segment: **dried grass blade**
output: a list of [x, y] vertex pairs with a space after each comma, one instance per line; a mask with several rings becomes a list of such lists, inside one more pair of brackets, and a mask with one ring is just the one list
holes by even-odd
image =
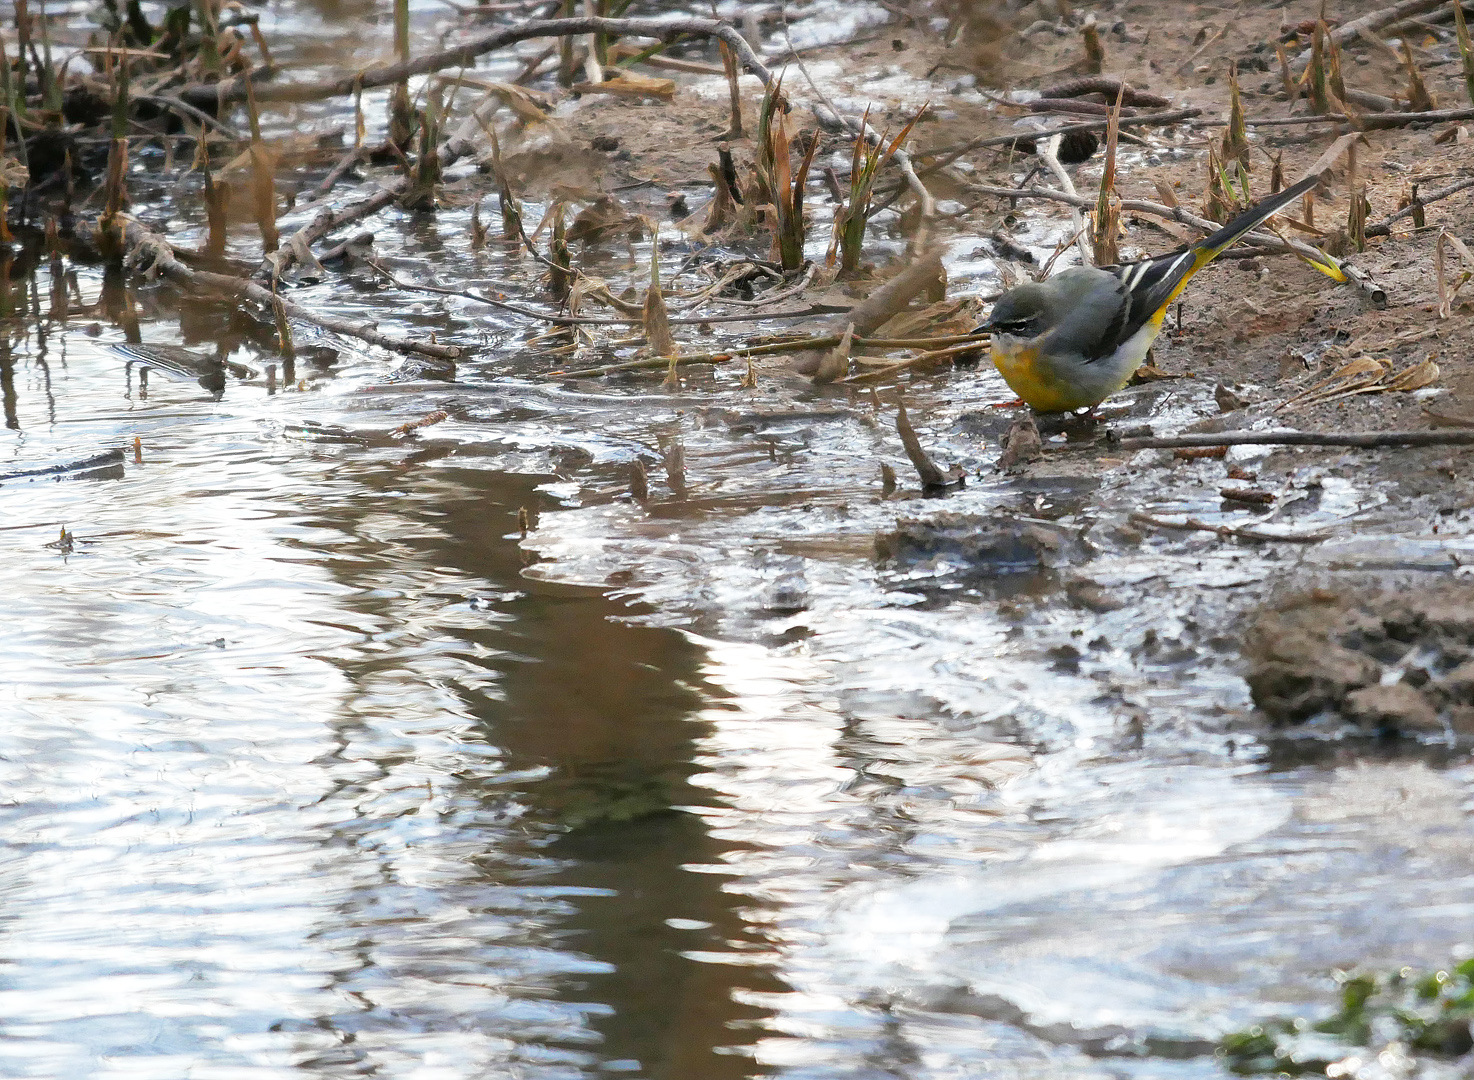
[[1474, 103], [1474, 45], [1471, 41], [1462, 6], [1462, 0], [1452, 0], [1452, 5], [1457, 38], [1466, 90], [1471, 102]]
[[1107, 123], [1105, 156], [1099, 193], [1094, 215], [1092, 235], [1094, 264], [1098, 266], [1113, 265], [1120, 261], [1117, 240], [1120, 223], [1120, 202], [1115, 192], [1116, 158], [1120, 115], [1124, 94], [1124, 82], [1119, 89]]
[[1385, 388], [1390, 391], [1411, 391], [1424, 388], [1437, 382], [1441, 375], [1440, 367], [1430, 357], [1421, 362], [1399, 371], [1387, 380]]

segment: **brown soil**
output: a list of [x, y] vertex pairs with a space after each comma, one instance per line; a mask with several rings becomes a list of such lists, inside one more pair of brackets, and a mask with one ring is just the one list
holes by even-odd
[[1328, 710], [1338, 711], [1370, 732], [1421, 735], [1442, 733], [1446, 724], [1466, 738], [1474, 729], [1474, 588], [1462, 583], [1396, 593], [1316, 590], [1269, 607], [1258, 616], [1248, 635], [1249, 683], [1255, 703], [1276, 726], [1302, 722]]
[[[1426, 229], [1414, 230], [1406, 219], [1348, 260], [1386, 289], [1390, 305], [1378, 311], [1356, 289], [1337, 285], [1289, 256], [1224, 258], [1196, 278], [1154, 352], [1158, 368], [1204, 381], [1248, 386], [1250, 402], [1284, 396], [1284, 388], [1312, 381], [1362, 353], [1403, 367], [1432, 355], [1443, 371], [1438, 412], [1474, 415], [1474, 371], [1468, 363], [1471, 306], [1457, 303], [1452, 319], [1438, 321], [1433, 254], [1440, 228], [1467, 235], [1473, 190], [1428, 207]], [[1238, 63], [1245, 111], [1252, 118], [1288, 114], [1273, 44], [1283, 22], [1314, 18], [1319, 4], [1233, 5], [1073, 4], [1077, 18], [1093, 15], [1103, 31], [1107, 73], [1203, 112], [1202, 126], [1138, 131], [1149, 146], [1123, 145], [1117, 188], [1123, 198], [1160, 201], [1157, 184], [1170, 183], [1185, 206], [1200, 212], [1205, 188], [1205, 154], [1223, 130], [1206, 122], [1228, 115], [1228, 66]], [[1018, 114], [956, 86], [963, 75], [990, 93], [1040, 88], [1078, 75], [1084, 55], [1079, 34], [1040, 30], [1007, 38], [1002, 50], [971, 45], [969, 32], [991, 44], [990, 25], [966, 27], [951, 48], [931, 27], [894, 22], [862, 34], [861, 42], [805, 52], [804, 60], [824, 94], [870, 102], [876, 126], [897, 131], [927, 99], [935, 108], [916, 128], [912, 152], [924, 166], [928, 150], [984, 135], [1015, 133]], [[711, 93], [711, 78], [676, 74], [677, 97], [670, 105], [591, 94], [559, 127], [559, 136], [509, 160], [517, 180], [534, 192], [601, 188], [648, 207], [684, 191], [696, 209], [711, 186], [706, 171], [731, 121], [724, 97]], [[1396, 209], [1414, 181], [1425, 195], [1474, 165], [1474, 140], [1452, 124], [1368, 132], [1356, 151], [1355, 178], [1365, 189], [1374, 223]], [[1022, 167], [1016, 154], [984, 148], [963, 159], [971, 174], [949, 169], [927, 179], [934, 196], [978, 205], [945, 224], [958, 235], [990, 233], [1020, 217], [1068, 219], [1058, 204], [1024, 203], [1011, 215], [1004, 201], [971, 197], [968, 183], [1015, 184]], [[1407, 394], [1376, 394], [1288, 415], [1299, 426], [1386, 428], [1422, 425], [1420, 403]], [[1319, 126], [1258, 128], [1250, 168], [1257, 192], [1269, 190], [1270, 156], [1280, 156], [1289, 180], [1304, 172], [1339, 132]], [[1407, 77], [1386, 52], [1358, 40], [1342, 54], [1346, 87], [1405, 99]], [[1414, 56], [1439, 106], [1457, 108], [1466, 96], [1455, 50], [1422, 33]], [[1193, 235], [1183, 226], [1128, 213], [1122, 256], [1168, 251]], [[1344, 229], [1349, 205], [1345, 158], [1338, 183], [1316, 202], [1314, 223], [1330, 234]], [[730, 141], [743, 174], [753, 157], [757, 83], [745, 80], [747, 138]], [[1350, 0], [1332, 5], [1333, 26], [1386, 6], [1377, 0]], [[1101, 155], [1074, 170], [1079, 191], [1091, 193], [1098, 181]], [[815, 96], [800, 73], [790, 68], [785, 84], [797, 100]], [[1052, 6], [1032, 2], [1011, 23], [1025, 28]], [[848, 146], [846, 137], [826, 133], [819, 157]], [[799, 132], [815, 127], [805, 109], [795, 109], [791, 122]], [[1062, 114], [1037, 118], [1050, 125], [1077, 119]], [[885, 86], [898, 81], [906, 93], [888, 94]], [[1419, 340], [1406, 340], [1423, 329], [1436, 332]], [[828, 199], [811, 189], [810, 204]]]
[[[1405, 219], [1360, 252], [1344, 248], [1350, 181], [1364, 187], [1373, 223], [1396, 210], [1414, 182], [1425, 196], [1474, 167], [1474, 138], [1456, 124], [1369, 130], [1314, 205], [1314, 224], [1347, 260], [1386, 290], [1387, 307], [1285, 255], [1226, 256], [1194, 280], [1157, 343], [1153, 363], [1173, 381], [1123, 392], [1115, 423], [1153, 422], [1165, 397], [1200, 402], [1198, 425], [1210, 429], [1246, 426], [1266, 418], [1309, 431], [1426, 429], [1430, 411], [1474, 421], [1473, 306], [1456, 299], [1450, 319], [1439, 319], [1434, 263], [1440, 229], [1473, 240], [1474, 188], [1428, 206], [1424, 229]], [[1122, 198], [1160, 202], [1164, 182], [1188, 209], [1202, 214], [1208, 149], [1220, 141], [1229, 101], [1228, 70], [1235, 64], [1249, 118], [1290, 116], [1274, 47], [1283, 23], [1315, 18], [1320, 3], [1169, 5], [1139, 2], [1072, 4], [1076, 19], [1094, 16], [1106, 51], [1104, 72], [1203, 112], [1197, 126], [1136, 130], [1123, 145], [1117, 187]], [[1034, 1], [1012, 17], [1006, 34], [976, 15], [954, 44], [922, 19], [870, 28], [854, 43], [805, 52], [804, 61], [820, 90], [845, 107], [869, 100], [875, 125], [897, 131], [927, 99], [934, 109], [917, 125], [910, 146], [920, 167], [932, 152], [981, 136], [1017, 133], [1020, 114], [986, 96], [1047, 86], [1080, 74], [1084, 51], [1079, 31], [1018, 33], [1050, 15], [1053, 5]], [[1380, 685], [1390, 662], [1345, 641], [1345, 626], [1383, 618], [1385, 602], [1363, 591], [1307, 601], [1272, 601], [1263, 609], [1247, 659], [1257, 703], [1275, 724], [1298, 722], [1323, 709], [1339, 710], [1367, 727], [1426, 732], [1447, 722], [1468, 733], [1465, 702], [1435, 687], [1466, 659], [1440, 635], [1435, 669]], [[730, 123], [724, 91], [713, 94], [711, 78], [677, 74], [675, 102], [656, 105], [594, 95], [559, 123], [555, 147], [511, 156], [520, 182], [548, 191], [571, 185], [613, 193], [633, 210], [675, 216], [700, 208], [711, 188], [707, 170]], [[1359, 452], [1307, 449], [1275, 452], [1245, 468], [1230, 461], [1181, 463], [1166, 455], [1045, 454], [1041, 461], [1012, 467], [1021, 485], [1087, 477], [1159, 491], [1190, 467], [1195, 478], [1285, 493], [1308, 466], [1384, 494], [1389, 522], [1401, 516], [1445, 536], [1474, 506], [1462, 448]], [[1068, 234], [1069, 211], [1056, 203], [1007, 201], [969, 194], [971, 184], [1018, 185], [1033, 159], [985, 148], [926, 180], [937, 199], [957, 201], [940, 228], [944, 238], [983, 237], [1044, 220]], [[1389, 362], [1396, 371], [1432, 358], [1441, 369], [1433, 393], [1375, 392], [1276, 413], [1275, 406], [1360, 356]], [[1287, 183], [1305, 172], [1341, 132], [1324, 125], [1251, 128], [1253, 190], [1268, 193], [1272, 159], [1279, 158]], [[1348, 89], [1406, 99], [1408, 76], [1390, 51], [1362, 38], [1344, 47], [1341, 63]], [[1468, 99], [1451, 34], [1410, 34], [1415, 62], [1439, 107], [1458, 108]], [[1196, 235], [1186, 226], [1127, 213], [1122, 257], [1171, 251]], [[1333, 26], [1386, 6], [1383, 0], [1343, 0], [1330, 6]], [[983, 445], [996, 442], [1007, 424], [1006, 415], [964, 418]], [[1094, 193], [1101, 170], [1100, 155], [1071, 169], [1080, 192]], [[1089, 611], [1108, 610], [1124, 602], [1119, 594], [1090, 603], [1090, 581], [1080, 581], [1072, 599]], [[784, 83], [797, 102], [817, 97], [804, 75], [791, 67]], [[730, 140], [742, 175], [751, 167], [753, 142]], [[748, 132], [756, 126], [757, 84], [745, 81]], [[825, 133], [815, 170], [848, 139]], [[800, 106], [790, 120], [797, 132], [814, 130], [814, 119]], [[806, 299], [838, 297], [821, 275]], [[905, 214], [875, 226], [904, 231], [911, 223]], [[816, 183], [807, 193], [811, 208], [828, 202]], [[1014, 261], [1010, 272], [1021, 279], [1038, 267]], [[1041, 126], [1071, 122], [1074, 116], [1036, 117]], [[917, 384], [902, 378], [897, 385], [926, 400]], [[1212, 393], [1221, 384], [1247, 406], [1239, 410], [1228, 395]], [[1450, 279], [1464, 272], [1450, 250]], [[1435, 584], [1425, 598], [1431, 604], [1446, 588]], [[690, 205], [667, 210], [677, 193]], [[991, 13], [1003, 5], [972, 4]]]

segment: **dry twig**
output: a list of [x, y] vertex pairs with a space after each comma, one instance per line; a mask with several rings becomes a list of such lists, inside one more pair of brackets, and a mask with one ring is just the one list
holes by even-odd
[[1275, 445], [1377, 448], [1455, 445], [1474, 445], [1474, 431], [1307, 432], [1286, 430], [1282, 431], [1240, 431], [1217, 433], [1200, 433], [1158, 437], [1120, 438], [1107, 434], [1107, 445], [1124, 450], [1155, 449], [1200, 446]]
[[279, 308], [286, 315], [394, 352], [409, 355], [421, 355], [446, 360], [458, 359], [464, 351], [459, 347], [416, 341], [381, 333], [371, 324], [324, 314], [301, 306], [248, 279], [190, 268], [181, 262], [167, 240], [135, 220], [128, 220], [124, 233], [129, 265], [147, 275], [162, 275], [179, 285], [196, 290], [217, 290], [232, 296], [245, 297], [272, 310]]

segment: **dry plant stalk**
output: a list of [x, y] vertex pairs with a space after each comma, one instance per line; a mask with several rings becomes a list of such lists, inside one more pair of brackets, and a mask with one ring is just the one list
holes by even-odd
[[1224, 171], [1216, 148], [1210, 145], [1207, 163], [1208, 176], [1203, 208], [1204, 216], [1215, 222], [1222, 223], [1227, 221], [1234, 201], [1228, 190]]
[[1328, 89], [1332, 96], [1331, 105], [1345, 112], [1347, 97], [1341, 67], [1340, 47], [1322, 18], [1320, 24], [1323, 29], [1326, 46], [1326, 78]]
[[780, 264], [785, 273], [797, 272], [804, 264], [805, 225], [803, 215], [803, 195], [808, 173], [820, 140], [818, 131], [814, 132], [808, 149], [796, 174], [791, 169], [790, 144], [783, 115], [787, 105], [781, 93], [781, 78], [764, 95], [759, 121], [757, 167], [758, 177], [774, 213], [775, 235]]
[[285, 359], [284, 368], [284, 375], [288, 382], [293, 378], [291, 364], [296, 355], [293, 339], [285, 307], [280, 298], [273, 292], [272, 310], [278, 337], [278, 349]]
[[1462, 0], [1452, 0], [1453, 13], [1466, 90], [1471, 102], [1474, 103], [1474, 45], [1471, 41], [1462, 6]]
[[560, 303], [568, 299], [574, 279], [574, 274], [571, 267], [571, 254], [567, 243], [565, 223], [565, 205], [560, 201], [553, 210], [553, 223], [550, 250], [549, 291], [552, 298]]
[[485, 249], [488, 230], [481, 220], [480, 211], [481, 201], [479, 197], [473, 205], [469, 233], [471, 250], [477, 251]]
[[1237, 73], [1237, 64], [1230, 59], [1229, 66], [1230, 108], [1229, 121], [1224, 131], [1220, 156], [1224, 162], [1235, 160], [1246, 169], [1249, 165], [1250, 150], [1245, 123], [1245, 119]]
[[714, 183], [714, 195], [706, 210], [701, 229], [702, 234], [710, 235], [723, 229], [733, 219], [737, 205], [731, 188], [728, 183], [724, 170], [715, 164], [708, 164], [708, 171]]
[[204, 197], [208, 226], [208, 236], [206, 244], [206, 255], [215, 258], [222, 258], [226, 251], [228, 211], [230, 192], [230, 186], [216, 181], [210, 167], [208, 149], [204, 139], [204, 132], [201, 126], [197, 142], [199, 166], [202, 172], [204, 185]]
[[1366, 248], [1366, 224], [1370, 211], [1369, 201], [1366, 196], [1364, 187], [1358, 186], [1351, 191], [1348, 212], [1347, 235], [1351, 244], [1357, 252], [1364, 252]]
[[936, 466], [922, 446], [910, 422], [903, 402], [899, 402], [896, 427], [906, 453], [917, 472], [924, 490], [935, 490], [955, 485], [960, 486], [963, 478], [960, 470], [955, 468], [946, 474]]
[[1312, 57], [1308, 71], [1309, 97], [1312, 111], [1320, 115], [1332, 112], [1326, 70], [1326, 43], [1327, 31], [1324, 21], [1317, 21], [1312, 36]]
[[[1451, 318], [1453, 302], [1462, 288], [1474, 275], [1468, 267], [1474, 267], [1474, 253], [1457, 237], [1441, 228], [1435, 250], [1435, 274], [1439, 299], [1438, 318], [1445, 319]], [[1456, 282], [1451, 285], [1447, 278], [1445, 247], [1452, 247], [1465, 268]]]
[[[558, 78], [558, 84], [567, 89], [573, 85], [576, 66], [573, 37], [567, 34], [560, 36]], [[574, 0], [563, 0], [559, 16], [563, 18], [572, 18], [575, 12]]]
[[1404, 201], [1400, 202], [1399, 209], [1409, 208], [1411, 218], [1416, 229], [1421, 229], [1426, 227], [1425, 203], [1421, 200], [1418, 183], [1412, 183]]
[[500, 214], [502, 221], [502, 239], [508, 246], [510, 255], [521, 253], [523, 232], [521, 208], [512, 191], [502, 160], [499, 142], [495, 129], [491, 124], [483, 122], [481, 125], [491, 144], [491, 165], [494, 178], [497, 182]]
[[679, 439], [673, 439], [660, 447], [668, 485], [677, 499], [685, 499], [688, 491], [683, 444]]
[[438, 189], [442, 176], [438, 147], [443, 106], [440, 99], [441, 88], [437, 86], [430, 94], [420, 118], [418, 137], [418, 150], [410, 183], [400, 202], [406, 209], [428, 211], [435, 210], [438, 200]]
[[276, 199], [274, 169], [274, 156], [262, 141], [258, 108], [249, 79], [247, 103], [251, 134], [251, 144], [249, 150], [252, 172], [252, 190], [255, 213], [261, 232], [264, 254], [269, 255], [279, 248], [279, 235], [276, 225]]
[[1435, 100], [1428, 90], [1415, 61], [1408, 41], [1404, 38], [1402, 43], [1404, 63], [1408, 78], [1407, 93], [1410, 111], [1433, 111], [1436, 107]]
[[668, 357], [670, 361], [664, 385], [673, 388], [680, 386], [677, 371], [679, 354], [670, 326], [668, 313], [662, 290], [659, 257], [659, 235], [652, 227], [652, 244], [650, 278], [642, 314], [643, 327], [651, 355], [655, 357]]
[[113, 139], [110, 145], [105, 184], [105, 207], [97, 228], [97, 244], [104, 257], [110, 260], [120, 260], [124, 253], [124, 232], [119, 220], [127, 204], [126, 181], [128, 166], [128, 139]]
[[[5, 155], [7, 130], [9, 125], [9, 109], [0, 104], [0, 242], [11, 243], [14, 239], [8, 227], [8, 196], [12, 186], [24, 189], [29, 181], [29, 173], [26, 167], [17, 160]], [[56, 229], [55, 218], [48, 218], [47, 233], [48, 245], [52, 243]], [[53, 260], [58, 258], [56, 246], [52, 246]], [[53, 281], [58, 276], [54, 265], [53, 270]]]
[[848, 324], [838, 344], [822, 357], [812, 379], [815, 384], [828, 384], [843, 378], [848, 374], [854, 328], [853, 324]]
[[1346, 140], [1347, 174], [1346, 182], [1349, 198], [1346, 234], [1350, 245], [1358, 252], [1364, 252], [1366, 247], [1365, 228], [1370, 209], [1365, 193], [1365, 186], [1360, 179], [1355, 136], [1342, 136]]
[[1119, 262], [1118, 236], [1120, 231], [1121, 204], [1115, 190], [1116, 164], [1120, 113], [1124, 93], [1119, 90], [1107, 124], [1105, 156], [1099, 193], [1092, 223], [1092, 234], [1094, 261], [1095, 266], [1115, 265]]
[[870, 213], [875, 178], [910, 132], [922, 115], [921, 110], [888, 145], [883, 134], [872, 146], [864, 135], [868, 125], [868, 109], [861, 122], [861, 129], [853, 144], [849, 199], [835, 214], [834, 235], [828, 258], [829, 265], [833, 264], [835, 245], [840, 248], [840, 275], [851, 276], [859, 271], [864, 238]]
[[1105, 59], [1105, 53], [1099, 37], [1098, 28], [1092, 13], [1086, 20], [1081, 30], [1081, 34], [1085, 53], [1085, 59], [1082, 66], [1088, 74], [1100, 74], [1103, 70]]
[[739, 139], [744, 138], [744, 132], [739, 81], [740, 67], [736, 56], [725, 42], [719, 41], [719, 48], [725, 74], [728, 83], [731, 118], [729, 129], [726, 138]]
[[[413, 118], [407, 79], [395, 83], [389, 102], [389, 123], [388, 138], [391, 143], [402, 150], [408, 149], [413, 132]], [[399, 62], [406, 65], [410, 58], [409, 27], [409, 0], [394, 0], [393, 11], [394, 51]]]
[[363, 146], [366, 130], [366, 120], [362, 105], [363, 86], [361, 77], [355, 80], [353, 93], [355, 114], [355, 136], [354, 147], [359, 148]]
[[1299, 97], [1301, 82], [1295, 78], [1291, 70], [1286, 52], [1282, 44], [1276, 41], [1275, 47], [1280, 66], [1282, 80], [1287, 98], [1287, 108], [1292, 110]]

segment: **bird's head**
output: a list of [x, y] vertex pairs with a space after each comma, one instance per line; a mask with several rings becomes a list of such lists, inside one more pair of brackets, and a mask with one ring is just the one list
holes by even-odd
[[1049, 305], [1047, 292], [1040, 283], [1028, 282], [1018, 286], [999, 298], [981, 329], [1023, 338], [1036, 337], [1046, 329]]

